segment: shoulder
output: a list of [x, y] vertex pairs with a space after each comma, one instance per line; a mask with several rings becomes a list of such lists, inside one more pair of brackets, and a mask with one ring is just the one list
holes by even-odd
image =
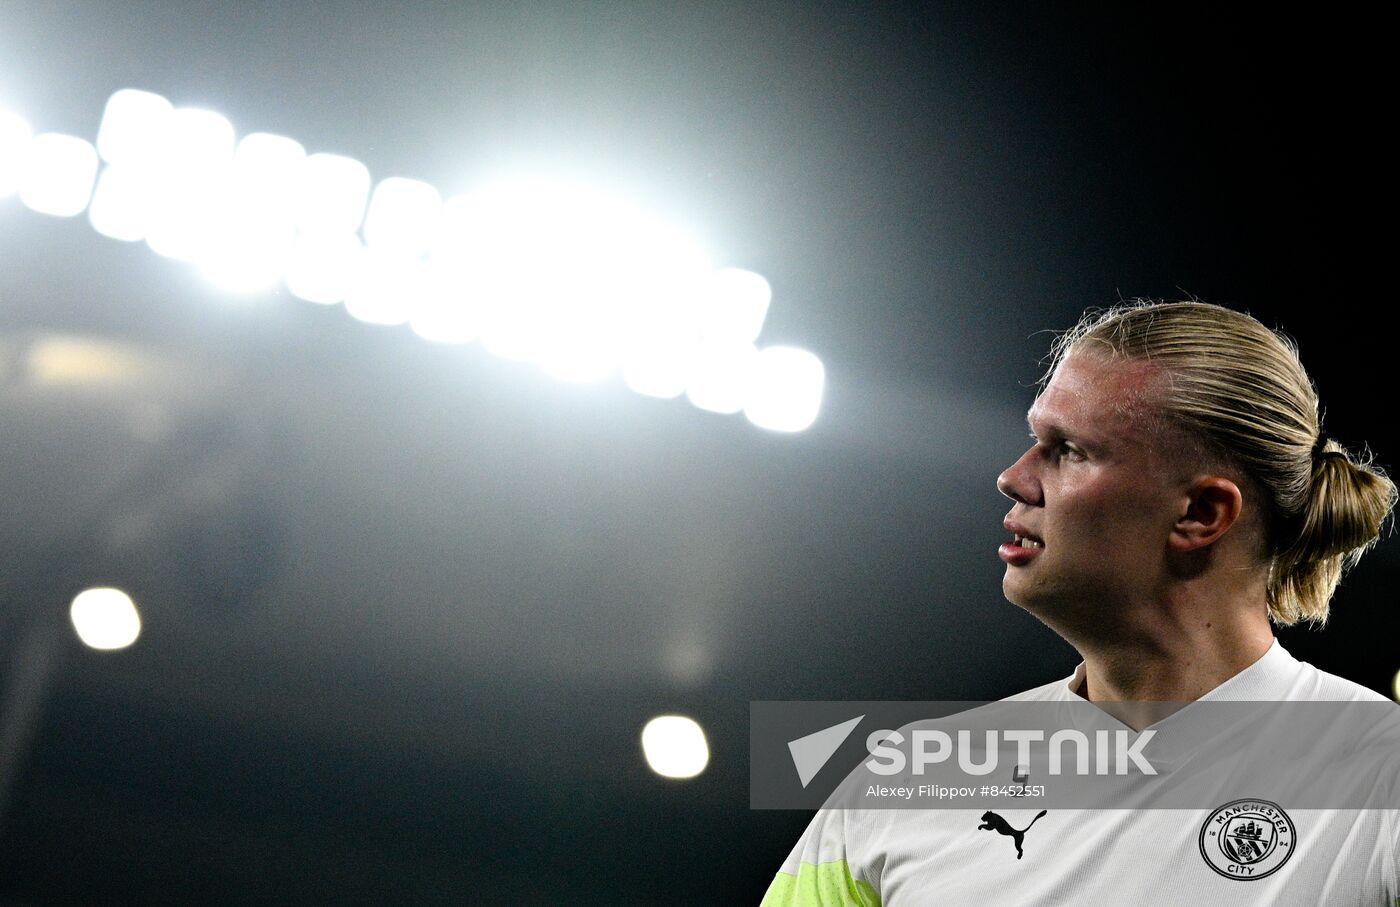
[[1294, 701], [1362, 702], [1391, 702], [1388, 698], [1362, 685], [1322, 670], [1306, 662], [1294, 661], [1286, 699]]
[[1061, 678], [1046, 684], [1007, 697], [1001, 701], [1016, 702], [1067, 701], [1079, 699], [1070, 689], [1081, 679], [1078, 669], [1075, 674], [1067, 678]]

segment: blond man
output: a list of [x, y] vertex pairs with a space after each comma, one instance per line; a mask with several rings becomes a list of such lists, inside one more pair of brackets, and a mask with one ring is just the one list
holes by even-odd
[[[1378, 537], [1397, 495], [1393, 484], [1366, 456], [1324, 435], [1316, 393], [1291, 343], [1246, 314], [1202, 303], [1133, 303], [1087, 317], [1058, 340], [1045, 383], [1027, 417], [1034, 443], [998, 477], [997, 487], [1012, 503], [1005, 520], [1003, 593], [1065, 638], [1084, 658], [1074, 675], [1012, 698], [1026, 701], [1119, 703], [1112, 712], [1138, 731], [1155, 721], [1150, 701], [1188, 702], [1184, 715], [1210, 701], [1382, 702], [1384, 697], [1292, 658], [1273, 637], [1272, 626], [1325, 621], [1337, 581]], [[1240, 799], [1213, 810], [1026, 810], [1005, 816], [988, 810], [821, 810], [769, 888], [763, 907], [1031, 904], [1197, 904], [1400, 905], [1400, 815], [1391, 808], [1290, 810]], [[997, 838], [1014, 837], [1014, 852]]]

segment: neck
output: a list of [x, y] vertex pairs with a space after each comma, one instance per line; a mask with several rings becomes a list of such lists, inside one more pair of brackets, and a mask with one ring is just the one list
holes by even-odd
[[1208, 603], [1197, 596], [1183, 595], [1148, 606], [1122, 609], [1111, 627], [1101, 621], [1090, 628], [1053, 627], [1084, 657], [1084, 678], [1077, 693], [1095, 703], [1133, 703], [1141, 706], [1110, 709], [1126, 723], [1140, 729], [1165, 716], [1153, 703], [1183, 704], [1200, 698], [1258, 661], [1274, 642], [1262, 596]]
[[1272, 645], [1273, 637], [1266, 621], [1246, 632], [1232, 632], [1212, 620], [1201, 624], [1189, 635], [1165, 636], [1147, 633], [1133, 639], [1121, 639], [1109, 644], [1081, 646], [1079, 650], [1085, 661], [1085, 681], [1079, 692], [1091, 701], [1171, 701], [1188, 702], [1198, 699], [1258, 661]]

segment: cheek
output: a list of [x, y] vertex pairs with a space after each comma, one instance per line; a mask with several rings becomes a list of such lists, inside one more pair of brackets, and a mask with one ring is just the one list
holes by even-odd
[[1099, 542], [1109, 539], [1121, 544], [1132, 544], [1134, 540], [1142, 536], [1141, 524], [1148, 511], [1139, 494], [1131, 494], [1128, 489], [1106, 484], [1085, 481], [1074, 485], [1066, 483], [1060, 522], [1062, 531], [1069, 531], [1069, 541]]

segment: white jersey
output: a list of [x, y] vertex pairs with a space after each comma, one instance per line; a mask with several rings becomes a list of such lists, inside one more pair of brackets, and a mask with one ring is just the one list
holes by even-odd
[[[967, 907], [1053, 905], [1257, 905], [1311, 907], [1400, 907], [1400, 809], [1287, 810], [1240, 791], [1238, 799], [1225, 799], [1216, 810], [1005, 810], [999, 813], [944, 809], [824, 809], [819, 811], [768, 890], [761, 907]], [[1202, 697], [1202, 701], [1387, 701], [1370, 690], [1296, 660], [1276, 642], [1258, 662]], [[1070, 677], [1010, 698], [1022, 701], [1072, 701], [1083, 677], [1083, 665]], [[1248, 848], [1261, 825], [1276, 844], [1267, 860], [1233, 850], [1237, 844]]]

